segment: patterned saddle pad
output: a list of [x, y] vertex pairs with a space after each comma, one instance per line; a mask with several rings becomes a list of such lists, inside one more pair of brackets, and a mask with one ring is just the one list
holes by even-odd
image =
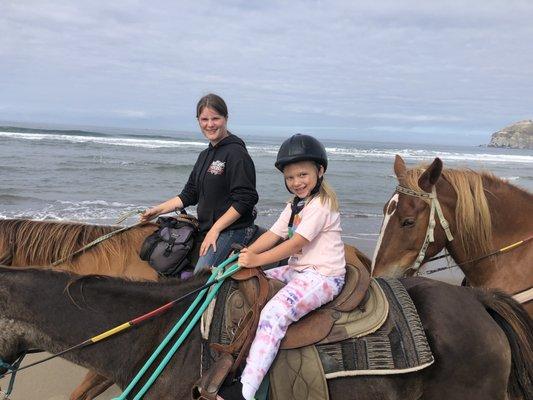
[[[379, 285], [388, 302], [388, 315], [377, 329], [364, 336], [351, 338], [338, 342], [308, 346], [299, 349], [281, 350], [270, 371], [270, 398], [290, 400], [317, 399], [329, 399], [326, 379], [350, 376], [396, 374], [418, 371], [432, 364], [434, 359], [415, 307], [405, 288], [399, 280], [390, 278], [376, 278], [372, 284]], [[222, 287], [213, 310], [213, 319], [210, 326], [208, 337], [203, 346], [202, 363], [202, 370], [206, 371], [213, 362], [215, 356], [207, 345], [214, 342], [227, 344], [231, 339], [224, 326], [223, 318], [225, 302], [218, 299], [223, 299], [235, 291], [235, 286], [229, 282]]]

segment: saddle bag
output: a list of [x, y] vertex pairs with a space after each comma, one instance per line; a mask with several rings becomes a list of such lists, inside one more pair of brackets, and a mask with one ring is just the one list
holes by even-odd
[[198, 223], [196, 219], [186, 214], [181, 214], [177, 217], [159, 217], [156, 222], [159, 226], [159, 229], [146, 238], [141, 248], [140, 255], [141, 259], [148, 262], [158, 273], [164, 276], [175, 276], [183, 269], [191, 266], [191, 251], [194, 246], [195, 241], [198, 231]]

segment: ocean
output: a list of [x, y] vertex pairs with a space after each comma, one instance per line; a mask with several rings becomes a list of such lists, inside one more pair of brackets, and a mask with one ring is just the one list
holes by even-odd
[[[201, 133], [135, 132], [117, 129], [103, 132], [0, 128], [0, 218], [23, 218], [69, 220], [111, 225], [125, 212], [152, 206], [179, 193], [186, 181], [199, 152], [208, 145]], [[338, 194], [341, 206], [343, 233], [346, 242], [353, 244], [371, 257], [381, 224], [382, 208], [394, 190], [396, 180], [393, 170], [394, 155], [400, 154], [409, 165], [432, 161], [438, 155], [447, 167], [465, 167], [477, 170], [487, 170], [528, 190], [533, 190], [533, 152], [526, 150], [500, 149], [474, 146], [401, 144], [330, 140], [323, 140], [330, 160], [326, 176]], [[283, 138], [248, 136], [233, 132], [245, 140], [256, 167], [259, 198], [257, 224], [268, 227], [279, 214], [290, 196], [284, 186], [281, 175], [274, 167], [275, 156]], [[137, 219], [131, 218], [123, 224], [133, 224]], [[194, 207], [188, 211], [195, 213]]]

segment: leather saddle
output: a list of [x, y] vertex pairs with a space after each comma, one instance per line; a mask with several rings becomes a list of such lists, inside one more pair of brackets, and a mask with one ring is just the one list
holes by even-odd
[[[274, 296], [284, 285], [281, 281], [267, 279], [264, 273], [259, 269], [242, 269], [232, 277], [238, 281], [238, 289], [233, 294], [241, 295], [250, 308], [243, 316], [242, 308], [232, 316], [233, 307], [228, 311], [231, 324], [236, 326], [231, 343], [227, 346], [215, 343], [210, 345], [219, 354], [219, 358], [197, 383], [193, 388], [192, 395], [193, 399], [208, 400], [216, 399], [217, 393], [224, 380], [231, 381], [246, 357], [255, 335], [261, 310], [268, 300]], [[357, 258], [355, 248], [345, 244], [346, 262], [347, 266], [344, 286], [340, 293], [330, 302], [315, 310], [296, 322], [290, 325], [279, 349], [292, 349], [306, 346], [320, 342], [330, 342], [344, 339], [343, 334], [336, 330], [332, 329], [335, 323], [342, 315], [364, 305], [370, 281], [370, 274], [366, 266]], [[237, 299], [237, 303], [243, 303], [241, 299]]]

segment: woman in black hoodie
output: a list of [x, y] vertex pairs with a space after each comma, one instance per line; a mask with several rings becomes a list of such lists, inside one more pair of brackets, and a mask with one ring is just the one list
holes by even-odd
[[247, 244], [254, 232], [255, 206], [258, 200], [256, 185], [255, 167], [243, 141], [227, 130], [228, 111], [224, 99], [214, 94], [208, 94], [200, 99], [197, 105], [197, 117], [201, 131], [209, 141], [209, 147], [201, 152], [185, 186], [179, 195], [145, 211], [140, 218], [144, 221], [150, 220], [156, 216], [192, 205], [198, 204], [197, 211], [202, 241], [199, 253], [200, 258], [195, 268], [195, 273], [220, 263], [228, 256], [233, 243]]

